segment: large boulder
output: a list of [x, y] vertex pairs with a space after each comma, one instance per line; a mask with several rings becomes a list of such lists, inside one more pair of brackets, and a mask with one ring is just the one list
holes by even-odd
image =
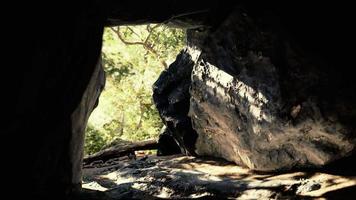
[[[193, 129], [197, 132], [198, 136], [195, 146], [197, 155], [221, 157], [256, 170], [270, 171], [288, 169], [295, 167], [318, 167], [348, 155], [354, 150], [356, 144], [355, 139], [356, 100], [355, 85], [347, 85], [347, 76], [336, 76], [336, 74], [347, 74], [336, 66], [329, 66], [313, 54], [307, 54], [301, 50], [288, 38], [288, 34], [279, 30], [277, 23], [272, 23], [263, 18], [254, 18], [242, 9], [238, 9], [218, 28], [209, 32], [204, 42], [198, 45], [201, 49], [202, 53], [199, 60], [195, 63], [192, 73], [190, 108], [189, 115], [192, 121]], [[339, 71], [335, 74], [332, 70]]]

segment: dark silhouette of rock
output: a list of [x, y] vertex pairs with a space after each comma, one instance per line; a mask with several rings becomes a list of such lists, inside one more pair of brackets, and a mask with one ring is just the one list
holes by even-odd
[[[187, 50], [183, 50], [177, 57], [176, 61], [171, 64], [167, 70], [163, 71], [158, 79], [154, 84], [153, 89], [153, 99], [161, 117], [167, 128], [164, 134], [172, 136], [180, 148], [183, 154], [191, 155], [195, 155], [194, 150], [194, 145], [197, 134], [192, 128], [191, 121], [188, 115], [190, 94], [189, 96], [190, 76], [194, 62]], [[161, 139], [158, 144], [163, 148], [174, 150], [177, 147], [170, 147], [170, 145], [175, 143], [170, 142], [166, 144]], [[161, 137], [167, 137], [166, 135]]]
[[171, 155], [180, 154], [181, 152], [181, 150], [179, 146], [173, 136], [165, 126], [164, 129], [161, 133], [160, 133], [158, 141], [158, 145], [157, 154], [159, 156]]

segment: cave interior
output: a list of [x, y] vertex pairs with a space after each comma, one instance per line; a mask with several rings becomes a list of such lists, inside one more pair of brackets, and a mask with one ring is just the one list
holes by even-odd
[[[335, 165], [339, 172], [349, 171], [355, 177], [352, 165], [354, 159], [356, 107], [356, 83], [353, 72], [354, 64], [354, 53], [352, 49], [355, 43], [352, 6], [340, 3], [326, 2], [321, 3], [237, 1], [197, 1], [175, 0], [163, 2], [155, 1], [141, 1], [143, 2], [107, 0], [103, 1], [82, 1], [75, 5], [66, 1], [44, 2], [37, 5], [29, 2], [9, 8], [15, 13], [6, 17], [10, 22], [6, 32], [6, 40], [11, 41], [4, 60], [12, 61], [10, 66], [5, 66], [3, 76], [3, 109], [4, 115], [2, 132], [5, 137], [3, 141], [10, 143], [11, 149], [4, 144], [3, 172], [12, 174], [3, 181], [7, 184], [5, 192], [11, 191], [13, 197], [33, 197], [51, 199], [65, 199], [81, 189], [84, 132], [87, 120], [100, 95], [100, 83], [102, 74], [100, 62], [103, 28], [107, 26], [114, 26], [153, 23], [162, 23], [187, 29], [188, 33], [188, 45], [202, 50], [200, 66], [204, 65], [202, 71], [197, 70], [191, 79], [205, 75], [204, 67], [212, 65], [233, 77], [244, 78], [239, 76], [245, 68], [252, 70], [246, 72], [247, 76], [255, 80], [246, 79], [252, 89], [259, 80], [266, 85], [267, 89], [260, 89], [269, 101], [281, 105], [277, 109], [272, 106], [270, 114], [277, 117], [280, 122], [291, 121], [290, 127], [305, 123], [316, 123], [321, 119], [331, 124], [319, 126], [331, 126], [337, 124], [343, 127], [337, 134], [344, 134], [336, 146], [325, 145], [326, 153], [316, 159], [310, 157], [293, 160], [282, 166], [277, 153], [277, 163], [260, 158], [265, 156], [257, 156], [257, 151], [251, 150], [249, 155], [236, 158], [231, 157], [230, 143], [216, 154], [233, 162], [241, 163], [250, 168], [265, 171], [289, 170], [289, 168], [318, 165], [323, 169], [325, 164]], [[196, 138], [189, 135], [181, 141], [185, 154], [195, 155], [194, 146]], [[303, 113], [301, 119], [288, 116], [287, 110], [299, 104], [312, 111]], [[197, 105], [199, 92], [204, 92], [204, 86], [196, 85], [194, 114], [205, 117], [204, 113], [212, 114]], [[279, 83], [279, 94], [267, 88], [274, 85], [268, 81], [272, 79]], [[204, 123], [197, 120], [191, 126], [201, 134]], [[261, 63], [275, 68], [273, 72], [259, 68]], [[324, 147], [324, 143], [314, 143], [310, 148]], [[201, 146], [201, 154], [214, 154]], [[317, 118], [313, 110], [315, 104], [320, 111]], [[261, 61], [254, 62], [255, 56], [262, 56]], [[240, 36], [236, 41], [228, 40], [235, 36]], [[14, 55], [14, 48], [22, 53]], [[242, 65], [242, 69], [234, 68], [235, 65]], [[261, 128], [270, 127], [262, 123]], [[245, 141], [247, 147], [251, 143]], [[204, 104], [205, 108], [211, 104]]]

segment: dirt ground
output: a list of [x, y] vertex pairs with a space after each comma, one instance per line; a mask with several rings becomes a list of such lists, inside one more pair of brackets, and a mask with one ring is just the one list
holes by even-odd
[[211, 158], [198, 158], [179, 155], [158, 157], [156, 156], [140, 156], [136, 159], [126, 157], [114, 160], [110, 160], [105, 163], [99, 162], [84, 166], [83, 179], [83, 188], [93, 190], [104, 191], [105, 195], [110, 199], [356, 199], [356, 174], [353, 169], [345, 170], [338, 170], [339, 166], [333, 166], [333, 169], [322, 170], [297, 171], [285, 173], [258, 173], [225, 161]]

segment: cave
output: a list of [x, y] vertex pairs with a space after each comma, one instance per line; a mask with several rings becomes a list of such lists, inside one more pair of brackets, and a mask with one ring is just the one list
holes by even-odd
[[[7, 183], [4, 191], [17, 198], [56, 199], [84, 198], [81, 189], [84, 132], [89, 115], [96, 105], [102, 89], [103, 72], [100, 55], [104, 27], [153, 23], [164, 23], [168, 25], [187, 29], [187, 46], [155, 83], [153, 98], [171, 137], [177, 141], [182, 152], [191, 156], [210, 156], [222, 158], [258, 172], [281, 172], [299, 169], [314, 170], [335, 170], [355, 177], [353, 166], [356, 141], [356, 83], [353, 71], [353, 50], [354, 39], [352, 6], [340, 3], [286, 3], [247, 1], [226, 2], [218, 1], [185, 1], [153, 2], [113, 1], [85, 1], [77, 5], [66, 2], [28, 3], [9, 7], [17, 13], [8, 17], [6, 39], [12, 43], [6, 49], [4, 60], [12, 61], [11, 66], [3, 68], [4, 119], [3, 140], [12, 146], [3, 145], [3, 172], [12, 174], [2, 182]], [[353, 183], [346, 192], [355, 190], [355, 179]], [[329, 194], [330, 198], [342, 197], [337, 194]], [[22, 58], [18, 58], [15, 52], [20, 50]], [[26, 176], [26, 185], [19, 185]]]

